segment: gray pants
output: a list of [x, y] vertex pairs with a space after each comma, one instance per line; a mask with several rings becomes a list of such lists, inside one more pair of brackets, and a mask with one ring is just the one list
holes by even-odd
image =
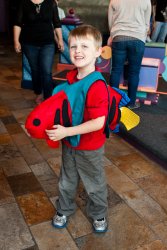
[[87, 209], [87, 213], [93, 220], [100, 219], [106, 216], [107, 210], [107, 189], [104, 169], [103, 166], [103, 162], [104, 146], [97, 150], [76, 150], [63, 145], [62, 148], [62, 165], [60, 174], [59, 185], [59, 198], [56, 203], [57, 211], [62, 214], [68, 216], [74, 213], [76, 209], [75, 197], [80, 178], [81, 179], [88, 195]]

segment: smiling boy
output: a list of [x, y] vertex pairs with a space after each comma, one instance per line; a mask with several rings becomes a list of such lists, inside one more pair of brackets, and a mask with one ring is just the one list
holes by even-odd
[[[70, 127], [66, 127], [59, 125], [54, 125], [52, 130], [46, 130], [48, 136], [52, 141], [62, 140], [62, 163], [59, 184], [59, 198], [56, 203], [57, 212], [52, 221], [53, 225], [57, 228], [62, 228], [66, 227], [68, 217], [75, 212], [76, 208], [75, 197], [80, 178], [84, 186], [88, 196], [87, 207], [87, 214], [93, 221], [93, 227], [95, 232], [105, 232], [107, 229], [107, 219], [106, 221], [108, 203], [107, 202], [107, 189], [103, 165], [104, 145], [106, 138], [104, 131], [108, 113], [109, 99], [106, 84], [100, 72], [99, 73], [95, 66], [96, 59], [100, 56], [102, 49], [102, 38], [100, 33], [96, 28], [89, 25], [81, 25], [70, 32], [69, 39], [69, 49], [71, 61], [77, 68], [67, 73], [67, 82], [55, 88], [53, 94], [63, 89], [65, 91], [77, 91], [76, 99], [72, 101], [72, 124]], [[73, 98], [72, 93], [70, 98]]]

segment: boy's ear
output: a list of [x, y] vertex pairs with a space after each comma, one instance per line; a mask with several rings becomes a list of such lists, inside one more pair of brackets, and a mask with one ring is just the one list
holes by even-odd
[[97, 49], [96, 56], [97, 57], [99, 57], [101, 55], [102, 51], [102, 47], [100, 47]]

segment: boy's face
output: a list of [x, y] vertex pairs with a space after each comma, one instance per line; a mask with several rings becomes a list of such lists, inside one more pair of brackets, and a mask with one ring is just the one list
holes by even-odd
[[101, 48], [96, 48], [95, 43], [92, 37], [90, 36], [88, 37], [83, 37], [85, 38], [79, 37], [71, 37], [69, 42], [69, 46], [70, 56], [72, 63], [79, 69], [84, 69], [88, 70], [95, 66], [95, 64], [96, 58], [100, 56], [101, 52]]

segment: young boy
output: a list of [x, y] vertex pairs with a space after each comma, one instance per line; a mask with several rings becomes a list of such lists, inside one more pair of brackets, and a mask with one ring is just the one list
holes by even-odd
[[[70, 32], [69, 39], [69, 49], [71, 61], [77, 68], [67, 73], [67, 83], [65, 83], [65, 89], [72, 89], [70, 97], [73, 98], [74, 91], [78, 91], [76, 100], [73, 100], [72, 115], [72, 126], [67, 127], [59, 125], [54, 125], [52, 130], [45, 130], [52, 141], [62, 140], [62, 163], [59, 184], [59, 198], [56, 202], [57, 212], [53, 219], [53, 225], [57, 228], [65, 228], [67, 221], [67, 217], [74, 213], [76, 209], [75, 197], [80, 178], [81, 179], [88, 195], [87, 210], [88, 216], [92, 218], [95, 232], [105, 232], [107, 229], [107, 222], [106, 218], [107, 212], [107, 190], [103, 163], [104, 145], [106, 137], [104, 131], [106, 120], [108, 113], [109, 100], [108, 93], [104, 80], [101, 75], [101, 73], [96, 71], [95, 62], [100, 55], [102, 50], [102, 38], [100, 32], [94, 27], [87, 25], [81, 25]], [[74, 136], [78, 136], [76, 141]], [[53, 93], [57, 90], [58, 86]]]

